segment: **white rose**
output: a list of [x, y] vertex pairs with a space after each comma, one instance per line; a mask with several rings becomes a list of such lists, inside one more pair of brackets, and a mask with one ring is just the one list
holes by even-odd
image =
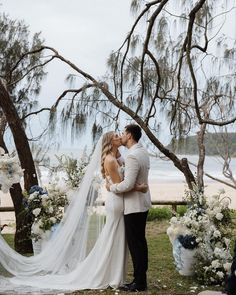
[[54, 224], [57, 222], [55, 221], [57, 221], [55, 217], [50, 217], [51, 222]]
[[220, 237], [221, 237], [221, 234], [219, 230], [215, 230], [213, 234], [213, 235], [215, 238]]
[[41, 211], [41, 208], [37, 208], [32, 211], [32, 212], [36, 218], [40, 213]]
[[224, 279], [224, 273], [221, 271], [219, 271], [216, 273], [218, 277], [222, 279], [223, 277]]
[[35, 192], [31, 194], [30, 195], [28, 199], [29, 200], [31, 201], [32, 200], [38, 196], [38, 192]]
[[220, 213], [217, 213], [215, 217], [216, 217], [216, 219], [220, 221], [221, 220], [223, 219], [223, 214], [219, 212]]
[[217, 268], [220, 266], [219, 260], [217, 259], [215, 260], [213, 260], [211, 264], [212, 267], [216, 269]]

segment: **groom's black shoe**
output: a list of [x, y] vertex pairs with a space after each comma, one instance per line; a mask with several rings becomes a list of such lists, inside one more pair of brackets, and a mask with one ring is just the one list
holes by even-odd
[[136, 282], [131, 282], [133, 283], [126, 284], [120, 287], [119, 288], [120, 291], [135, 292], [143, 291], [147, 290], [147, 285], [145, 284], [140, 285], [135, 283]]
[[125, 285], [121, 286], [119, 286], [118, 290], [121, 291], [129, 291], [129, 287]]
[[129, 289], [130, 292], [134, 292], [145, 291], [147, 290], [147, 285], [145, 284], [138, 284], [134, 282], [135, 283], [130, 284]]
[[118, 290], [123, 291], [129, 291], [130, 287], [134, 282], [133, 280], [131, 283], [126, 283], [118, 288], [120, 289]]

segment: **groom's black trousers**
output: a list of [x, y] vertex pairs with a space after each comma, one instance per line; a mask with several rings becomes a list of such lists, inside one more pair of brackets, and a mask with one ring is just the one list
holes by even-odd
[[128, 244], [129, 250], [132, 258], [134, 270], [134, 282], [138, 285], [147, 285], [146, 273], [148, 268], [148, 251], [147, 244], [145, 236], [146, 221], [147, 219], [148, 211], [145, 212], [141, 212], [124, 215], [125, 227], [126, 237]]

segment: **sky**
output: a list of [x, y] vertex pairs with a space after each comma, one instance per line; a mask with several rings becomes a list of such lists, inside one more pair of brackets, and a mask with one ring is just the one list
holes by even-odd
[[[38, 1], [26, 0], [0, 0], [1, 5], [0, 9], [5, 12], [13, 19], [24, 19], [31, 32], [37, 32], [41, 31], [46, 45], [53, 47], [58, 50], [60, 54], [69, 59], [81, 68], [97, 77], [103, 75], [106, 70], [106, 62], [107, 58], [113, 49], [117, 49], [120, 45], [128, 32], [132, 19], [130, 12], [130, 1], [128, 0], [65, 0], [42, 0]], [[64, 88], [62, 84], [69, 70], [62, 65], [58, 62], [48, 67], [49, 74], [44, 88], [47, 92], [43, 91], [40, 97], [42, 104], [50, 105], [53, 100], [54, 93], [60, 94], [60, 91]]]
[[[92, 74], [96, 78], [103, 76], [106, 71], [106, 62], [109, 55], [112, 51], [119, 48], [126, 36], [132, 23], [133, 18], [130, 12], [130, 0], [65, 0], [42, 0], [38, 1], [26, 0], [0, 0], [1, 5], [0, 10], [8, 14], [13, 19], [23, 19], [28, 26], [29, 24], [29, 30], [33, 33], [41, 31], [46, 45], [55, 48], [59, 53], [85, 71]], [[41, 92], [39, 96], [39, 102], [41, 106], [48, 107], [52, 106], [56, 98], [69, 86], [65, 82], [65, 78], [72, 70], [59, 62], [54, 62], [45, 69], [48, 73], [46, 80], [43, 83]], [[39, 129], [38, 126], [44, 126], [44, 119], [40, 119], [31, 129]], [[38, 131], [33, 130], [34, 133]]]
[[[46, 45], [53, 47], [60, 52], [59, 53], [85, 71], [92, 74], [96, 78], [103, 76], [106, 71], [106, 62], [110, 53], [121, 45], [131, 27], [134, 19], [130, 12], [130, 6], [131, 0], [41, 0], [37, 1], [27, 0], [0, 0], [1, 5], [0, 9], [9, 15], [12, 19], [24, 19], [29, 28], [32, 33], [41, 31]], [[43, 85], [39, 98], [40, 105], [46, 107], [52, 106], [56, 98], [69, 86], [65, 82], [65, 78], [72, 70], [59, 62], [54, 62], [46, 68], [48, 75]], [[229, 21], [230, 25], [226, 26], [228, 32], [229, 26], [234, 32], [233, 34], [235, 38], [235, 27], [236, 23], [235, 10], [229, 14]], [[44, 117], [31, 127], [36, 129], [40, 126], [45, 126]]]

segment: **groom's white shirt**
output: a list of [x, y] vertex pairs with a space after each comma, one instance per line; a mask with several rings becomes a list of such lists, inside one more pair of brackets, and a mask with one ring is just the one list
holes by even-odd
[[124, 193], [124, 214], [127, 214], [147, 211], [151, 206], [151, 199], [150, 192], [144, 193], [136, 191], [132, 191], [136, 183], [148, 183], [148, 175], [150, 167], [150, 163], [148, 153], [144, 147], [139, 143], [137, 143], [130, 148], [127, 157], [125, 161], [125, 169], [124, 180], [120, 183], [116, 184], [112, 184], [109, 190], [117, 194]]

